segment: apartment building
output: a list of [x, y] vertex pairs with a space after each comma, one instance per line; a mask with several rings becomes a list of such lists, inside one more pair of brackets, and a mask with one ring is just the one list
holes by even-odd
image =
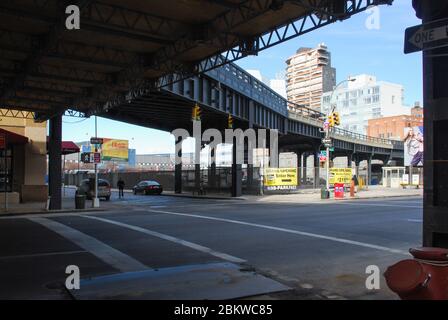
[[286, 83], [287, 99], [293, 103], [317, 110], [321, 109], [321, 97], [324, 92], [331, 91], [336, 84], [336, 69], [331, 67], [331, 55], [324, 43], [319, 45], [315, 48], [300, 48], [293, 56], [286, 60], [287, 67], [286, 70]]
[[377, 80], [375, 76], [363, 74], [350, 78], [353, 80], [343, 84], [333, 91], [327, 92], [322, 95], [322, 105], [321, 112], [328, 114], [332, 107], [335, 106], [341, 117], [341, 128], [362, 134], [368, 134], [368, 130], [369, 120], [379, 118], [394, 116], [398, 115], [409, 114], [410, 108], [404, 105], [404, 89], [402, 85]]

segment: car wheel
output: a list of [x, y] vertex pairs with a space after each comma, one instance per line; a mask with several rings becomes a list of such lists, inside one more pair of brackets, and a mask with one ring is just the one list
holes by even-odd
[[144, 193], [145, 195], [149, 195], [149, 191], [145, 191]]

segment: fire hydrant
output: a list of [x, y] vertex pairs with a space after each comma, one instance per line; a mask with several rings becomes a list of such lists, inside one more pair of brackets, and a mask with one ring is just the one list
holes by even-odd
[[406, 300], [444, 300], [448, 299], [448, 249], [442, 248], [424, 247], [412, 248], [409, 251], [415, 259], [409, 259], [403, 260], [389, 267], [384, 274], [387, 284], [392, 291], [398, 294], [401, 299]]

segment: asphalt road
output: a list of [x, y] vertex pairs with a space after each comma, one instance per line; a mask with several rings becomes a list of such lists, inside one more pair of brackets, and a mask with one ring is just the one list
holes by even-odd
[[406, 250], [420, 244], [422, 223], [422, 198], [399, 198], [345, 201], [334, 203], [312, 204], [272, 203], [237, 200], [217, 200], [195, 199], [166, 196], [135, 196], [127, 193], [124, 200], [114, 199], [107, 204], [109, 211], [81, 214], [38, 215], [0, 218], [0, 299], [32, 298], [49, 299], [69, 298], [59, 290], [54, 290], [66, 278], [65, 269], [67, 265], [77, 265], [82, 271], [82, 278], [131, 271], [143, 268], [158, 268], [219, 262], [231, 262], [252, 267], [258, 272], [296, 289], [301, 294], [269, 297], [307, 298], [316, 294], [331, 298], [366, 299], [395, 299], [382, 278], [380, 290], [366, 290], [366, 266], [377, 265], [383, 273], [388, 266], [409, 256]]

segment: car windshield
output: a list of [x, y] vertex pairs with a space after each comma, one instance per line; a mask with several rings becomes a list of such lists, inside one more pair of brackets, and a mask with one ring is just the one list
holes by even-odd
[[109, 185], [108, 181], [104, 180], [99, 180], [98, 185], [99, 186], [104, 187], [108, 187]]
[[158, 182], [154, 181], [147, 181], [147, 183], [146, 181], [147, 185], [157, 186], [160, 184]]

